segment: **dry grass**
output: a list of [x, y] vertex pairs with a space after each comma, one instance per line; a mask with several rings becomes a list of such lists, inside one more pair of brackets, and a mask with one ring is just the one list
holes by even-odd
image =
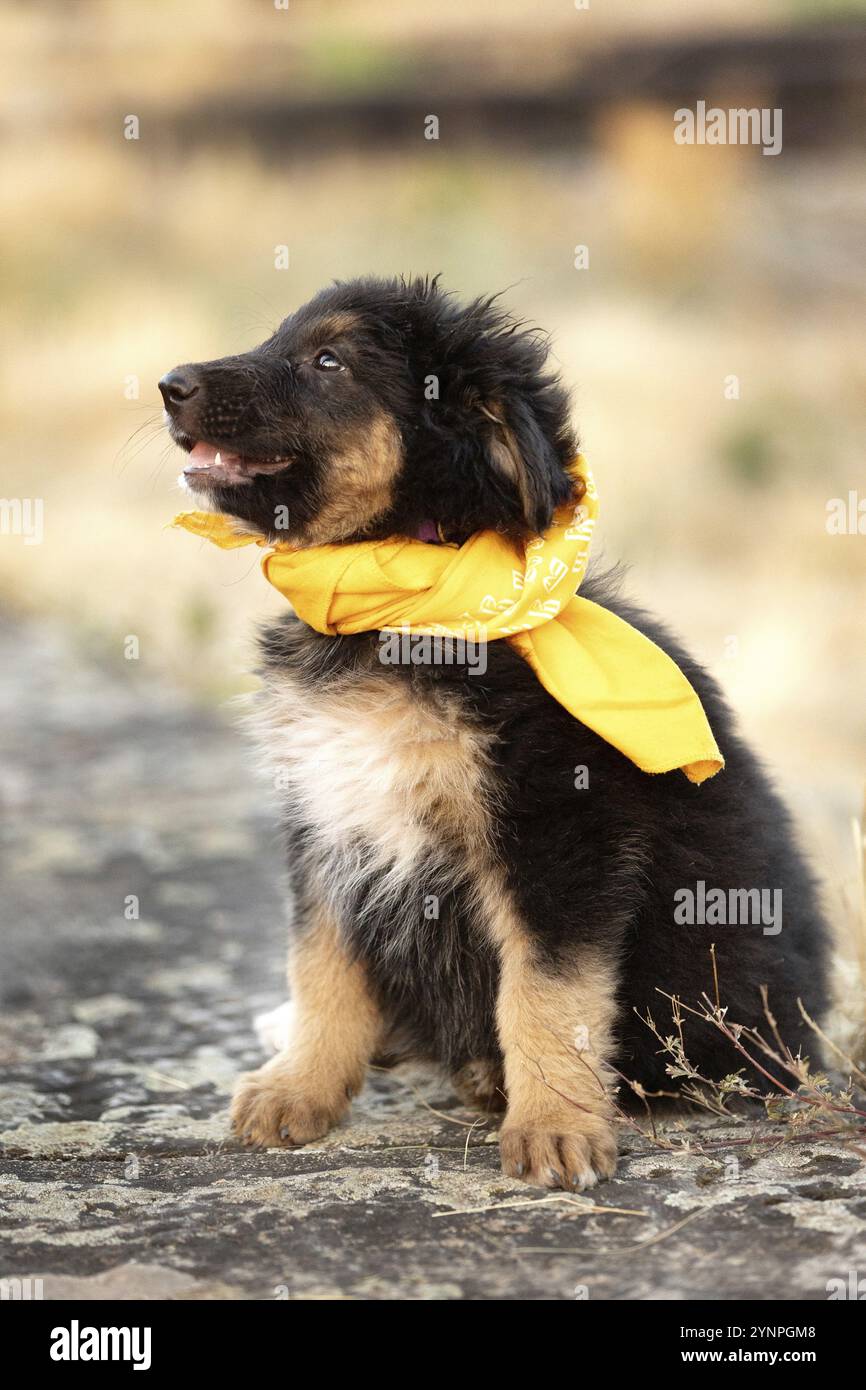
[[[830, 1074], [790, 1047], [780, 1035], [767, 994], [763, 989], [765, 1023], [761, 1028], [746, 1026], [728, 1018], [728, 1010], [717, 995], [705, 995], [694, 1006], [659, 990], [670, 1006], [671, 1030], [658, 1025], [649, 1009], [643, 1019], [666, 1058], [665, 1069], [677, 1089], [649, 1092], [639, 1083], [624, 1077], [623, 1081], [646, 1106], [647, 1123], [643, 1127], [622, 1110], [619, 1117], [663, 1148], [708, 1153], [715, 1148], [748, 1147], [825, 1139], [846, 1145], [866, 1157], [866, 1052], [852, 1056], [800, 1006], [801, 1014], [814, 1036], [813, 1052], [830, 1064]], [[742, 1139], [725, 1138], [721, 1145], [703, 1142], [699, 1134], [678, 1135], [658, 1130], [649, 1102], [661, 1100], [679, 1100], [743, 1127]], [[729, 1045], [732, 1059], [741, 1065], [720, 1080], [704, 1076], [689, 1058], [682, 1027], [687, 1018], [718, 1031]], [[774, 1129], [756, 1133], [753, 1106], [760, 1105]], [[746, 1067], [761, 1080], [747, 1080]]]
[[866, 801], [862, 818], [852, 820], [855, 858], [859, 868], [859, 883], [853, 885], [849, 897], [850, 911], [842, 920], [839, 953], [836, 958], [835, 1005], [827, 1025], [831, 1040], [831, 1051], [838, 1065], [840, 1051], [844, 1060], [851, 1057], [866, 1058]]

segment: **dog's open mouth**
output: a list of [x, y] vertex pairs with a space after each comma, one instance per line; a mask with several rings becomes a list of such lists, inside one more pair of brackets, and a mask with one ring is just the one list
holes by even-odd
[[178, 441], [188, 452], [189, 458], [183, 472], [184, 479], [192, 487], [231, 486], [249, 484], [255, 476], [280, 472], [289, 466], [290, 460], [284, 457], [261, 458], [251, 457], [222, 449], [204, 442], [183, 439]]

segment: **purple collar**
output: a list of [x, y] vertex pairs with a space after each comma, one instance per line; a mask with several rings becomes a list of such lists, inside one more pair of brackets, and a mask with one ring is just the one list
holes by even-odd
[[440, 540], [436, 523], [431, 520], [425, 520], [420, 525], [416, 534], [416, 538], [421, 541], [428, 543], [438, 544]]

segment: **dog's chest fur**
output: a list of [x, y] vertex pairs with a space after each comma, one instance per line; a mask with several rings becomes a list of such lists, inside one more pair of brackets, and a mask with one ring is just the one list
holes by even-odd
[[310, 682], [308, 670], [270, 669], [255, 721], [256, 735], [270, 775], [282, 799], [302, 917], [305, 893], [329, 904], [349, 947], [364, 957], [400, 1032], [410, 1029], [412, 1048], [461, 1064], [470, 1056], [489, 1055], [495, 1048], [492, 1018], [495, 965], [486, 929], [483, 899], [490, 866], [492, 778], [489, 734], [471, 725], [456, 693], [418, 684], [390, 668], [350, 670], [320, 686]]

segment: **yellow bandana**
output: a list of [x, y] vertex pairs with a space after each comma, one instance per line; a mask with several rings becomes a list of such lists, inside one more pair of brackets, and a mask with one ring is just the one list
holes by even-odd
[[268, 549], [261, 562], [265, 576], [289, 601], [300, 618], [319, 633], [333, 635], [388, 630], [459, 638], [472, 643], [506, 638], [529, 664], [542, 684], [569, 712], [649, 774], [681, 768], [691, 781], [699, 784], [725, 766], [697, 694], [673, 660], [643, 634], [606, 609], [575, 594], [585, 572], [599, 503], [592, 476], [580, 456], [570, 471], [585, 482], [585, 496], [558, 509], [548, 532], [519, 548], [494, 531], [477, 532], [459, 548], [403, 538], [298, 548], [239, 532], [233, 518], [202, 512], [183, 512], [173, 523], [226, 549], [255, 543]]

